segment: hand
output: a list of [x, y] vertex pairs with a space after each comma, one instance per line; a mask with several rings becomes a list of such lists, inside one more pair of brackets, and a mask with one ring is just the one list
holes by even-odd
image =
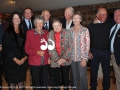
[[62, 64], [62, 60], [60, 58], [57, 62], [58, 65], [61, 65]]
[[98, 18], [95, 18], [93, 22], [95, 24], [99, 23], [99, 22]]
[[12, 59], [17, 63], [15, 64], [21, 65], [22, 64], [21, 60], [20, 60], [16, 58]]
[[48, 60], [48, 64], [51, 64], [51, 62], [49, 58]]
[[44, 56], [44, 51], [37, 51], [37, 54], [41, 56]]
[[63, 59], [59, 59], [63, 62], [61, 63], [64, 63], [66, 62], [66, 60], [62, 58]]
[[91, 59], [92, 61], [93, 57], [93, 56], [91, 52], [89, 52], [89, 59]]
[[21, 59], [21, 64], [22, 64], [27, 60], [27, 56], [25, 56], [25, 57]]
[[82, 67], [86, 66], [86, 60], [82, 60], [80, 64]]

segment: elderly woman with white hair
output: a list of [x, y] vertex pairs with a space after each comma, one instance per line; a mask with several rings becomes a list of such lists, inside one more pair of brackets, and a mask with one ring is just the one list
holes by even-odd
[[45, 21], [44, 21], [43, 17], [38, 15], [38, 16], [35, 17], [34, 21], [35, 29], [27, 31], [26, 37], [25, 50], [28, 55], [28, 63], [30, 66], [30, 72], [32, 79], [32, 85], [34, 86], [33, 88], [34, 90], [38, 90], [42, 87], [39, 86], [44, 86], [45, 88], [46, 89], [47, 89], [48, 83], [48, 57], [49, 59], [48, 49], [46, 48], [48, 39], [48, 33], [47, 31], [42, 29]]

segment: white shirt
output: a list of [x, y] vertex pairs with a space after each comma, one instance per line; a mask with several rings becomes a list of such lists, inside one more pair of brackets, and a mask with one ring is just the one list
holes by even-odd
[[[47, 22], [47, 27], [49, 30], [49, 21], [45, 21], [46, 24]], [[45, 28], [45, 25], [44, 26]]]
[[31, 25], [32, 28], [32, 24], [31, 21], [32, 20], [27, 20], [25, 17], [25, 21], [28, 28], [29, 28], [29, 21], [30, 21]]
[[[110, 51], [114, 53], [114, 49], [113, 46], [116, 34], [118, 31], [120, 27], [120, 24], [118, 24], [115, 32], [111, 40], [111, 42], [110, 46], [111, 44], [110, 48], [111, 50]], [[116, 24], [111, 28], [110, 35], [111, 37], [111, 34], [115, 28]]]
[[98, 23], [104, 23], [102, 22], [98, 20]]
[[69, 23], [69, 25], [67, 21], [66, 22], [66, 29], [70, 29], [72, 23], [72, 19]]

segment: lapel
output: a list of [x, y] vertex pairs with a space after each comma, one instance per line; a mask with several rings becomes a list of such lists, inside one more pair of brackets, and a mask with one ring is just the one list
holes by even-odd
[[70, 27], [74, 26], [73, 21], [72, 22]]
[[34, 24], [33, 19], [31, 19], [32, 27], [33, 30], [35, 28]]
[[27, 25], [24, 19], [23, 22], [23, 27], [26, 32], [28, 29]]
[[117, 32], [115, 37], [114, 42], [114, 44], [116, 40], [120, 38], [120, 27]]
[[[49, 25], [48, 30], [49, 28], [48, 32], [50, 32], [51, 29], [52, 31], [52, 25], [50, 21], [49, 20]], [[45, 27], [43, 26], [44, 31], [45, 29]]]
[[[70, 27], [74, 26], [73, 21], [72, 22], [70, 26]], [[67, 20], [65, 20], [65, 28], [66, 26]]]

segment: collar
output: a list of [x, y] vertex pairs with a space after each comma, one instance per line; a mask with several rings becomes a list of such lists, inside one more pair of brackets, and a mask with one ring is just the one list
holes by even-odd
[[24, 18], [26, 22], [30, 21], [31, 23], [31, 19], [29, 20], [25, 18]]
[[49, 25], [49, 21], [45, 21], [45, 22], [44, 26], [47, 22], [47, 25]]
[[67, 19], [66, 22], [68, 24], [72, 23], [72, 18], [69, 23], [68, 23]]
[[98, 20], [98, 23], [105, 23], [103, 22], [102, 22]]
[[[34, 30], [34, 34], [39, 34], [37, 30], [35, 28]], [[44, 30], [42, 28], [41, 34], [45, 34]]]
[[48, 24], [49, 22], [50, 21], [46, 21], [44, 22]]
[[62, 29], [60, 32], [56, 32], [54, 31], [55, 34], [58, 34], [62, 32]]
[[118, 25], [117, 23], [117, 27], [119, 30], [120, 26], [120, 22]]

